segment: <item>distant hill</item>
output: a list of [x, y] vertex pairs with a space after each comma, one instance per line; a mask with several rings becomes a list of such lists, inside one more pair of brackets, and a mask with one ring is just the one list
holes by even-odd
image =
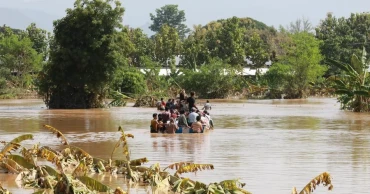
[[60, 18], [60, 17], [46, 13], [41, 11], [27, 10], [28, 9], [23, 10], [17, 9], [3, 8], [0, 7], [0, 26], [6, 25], [12, 28], [21, 29], [26, 29], [33, 21], [40, 28], [44, 29], [48, 31], [52, 32], [53, 28], [53, 21]]

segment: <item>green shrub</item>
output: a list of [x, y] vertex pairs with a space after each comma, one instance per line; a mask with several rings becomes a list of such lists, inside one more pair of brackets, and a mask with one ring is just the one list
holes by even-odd
[[224, 98], [234, 94], [241, 91], [245, 84], [243, 77], [238, 74], [241, 70], [230, 66], [219, 61], [215, 61], [209, 64], [202, 66], [197, 71], [188, 70], [184, 71], [184, 75], [178, 76], [178, 81], [181, 86], [189, 92], [194, 91], [201, 98]]
[[147, 91], [147, 86], [144, 74], [137, 70], [128, 70], [126, 71], [122, 71], [118, 72], [115, 80], [113, 84], [113, 89], [116, 90], [120, 90], [122, 93], [132, 97], [145, 94]]

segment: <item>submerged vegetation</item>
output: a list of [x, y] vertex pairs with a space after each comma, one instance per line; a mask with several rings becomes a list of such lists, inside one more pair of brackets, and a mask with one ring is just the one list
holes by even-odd
[[[207, 184], [182, 177], [186, 173], [193, 173], [205, 170], [213, 170], [215, 167], [211, 164], [197, 164], [190, 162], [181, 162], [175, 163], [163, 168], [158, 163], [148, 167], [142, 165], [148, 162], [148, 158], [131, 159], [128, 143], [128, 138], [135, 138], [132, 134], [125, 133], [123, 129], [119, 126], [120, 137], [115, 147], [114, 147], [110, 158], [106, 160], [94, 157], [85, 151], [68, 143], [68, 141], [60, 131], [51, 126], [45, 125], [43, 126], [60, 139], [63, 146], [62, 150], [56, 150], [49, 147], [36, 144], [28, 149], [20, 144], [24, 141], [33, 139], [33, 135], [29, 134], [22, 135], [9, 142], [0, 142], [5, 144], [0, 153], [0, 166], [3, 172], [18, 174], [16, 181], [22, 188], [36, 190], [36, 193], [64, 193], [69, 194], [76, 193], [85, 194], [102, 192], [120, 194], [126, 193], [119, 187], [115, 189], [111, 188], [88, 176], [90, 173], [104, 173], [113, 177], [117, 173], [125, 175], [128, 184], [142, 184], [150, 186], [155, 190], [160, 190], [166, 193], [168, 192], [190, 194], [196, 193], [201, 194], [214, 194], [218, 193], [241, 194], [248, 194], [249, 192], [242, 188], [246, 185], [238, 180], [225, 180], [218, 183], [213, 183]], [[308, 194], [315, 190], [318, 185], [328, 186], [329, 190], [333, 189], [330, 174], [325, 172], [312, 180], [303, 188], [300, 194]], [[113, 155], [119, 149], [123, 150], [120, 159], [114, 159]], [[0, 193], [10, 193], [8, 191], [0, 186]], [[47, 161], [49, 165], [40, 164], [40, 161]], [[291, 194], [297, 194], [295, 187]], [[15, 154], [17, 150], [20, 154]], [[172, 174], [170, 170], [175, 171]]]

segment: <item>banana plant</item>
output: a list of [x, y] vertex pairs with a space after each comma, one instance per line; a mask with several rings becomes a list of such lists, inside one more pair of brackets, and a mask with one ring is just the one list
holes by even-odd
[[330, 191], [333, 189], [333, 185], [331, 181], [332, 180], [331, 176], [328, 172], [324, 172], [313, 179], [298, 193], [295, 187], [293, 187], [292, 192], [292, 194], [310, 194], [315, 190], [317, 186], [321, 184], [326, 187], [328, 187], [329, 192]]
[[331, 63], [337, 67], [342, 70], [342, 74], [339, 79], [335, 79], [335, 93], [339, 95], [338, 101], [341, 102], [341, 108], [351, 110], [355, 112], [366, 112], [370, 110], [369, 108], [370, 86], [368, 74], [369, 65], [369, 60], [366, 58], [367, 54], [364, 47], [361, 58], [354, 54], [352, 56], [350, 64], [346, 64], [336, 61], [331, 60]]

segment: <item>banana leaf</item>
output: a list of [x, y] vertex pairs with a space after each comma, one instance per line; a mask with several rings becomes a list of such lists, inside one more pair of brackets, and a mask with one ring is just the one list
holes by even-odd
[[136, 166], [140, 166], [144, 163], [148, 163], [149, 162], [147, 158], [145, 158], [147, 157], [133, 160], [130, 161], [130, 165]]
[[214, 168], [215, 167], [211, 164], [190, 164], [185, 166], [184, 166], [180, 168], [176, 171], [176, 174], [180, 174], [192, 172], [196, 172], [204, 170], [213, 170]]
[[351, 58], [351, 65], [354, 70], [359, 74], [362, 74], [364, 69], [363, 65], [364, 67], [364, 65], [360, 59], [354, 54], [353, 54]]
[[80, 176], [82, 177], [77, 177], [78, 181], [79, 180], [87, 186], [90, 190], [94, 190], [100, 192], [110, 192], [111, 190], [111, 188], [107, 186], [96, 180], [86, 176]]
[[55, 177], [59, 177], [60, 175], [60, 173], [59, 173], [53, 168], [47, 165], [43, 165], [42, 168], [44, 168], [47, 172], [48, 174]]
[[73, 155], [79, 157], [79, 159], [82, 159], [84, 157], [89, 158], [93, 158], [89, 153], [80, 148], [75, 146], [69, 145], [69, 149], [70, 149]]
[[31, 134], [26, 134], [19, 136], [11, 141], [7, 144], [4, 147], [0, 153], [2, 155], [6, 155], [6, 153], [10, 152], [12, 150], [17, 150], [20, 146], [20, 144], [19, 143], [26, 140], [30, 140], [33, 139], [33, 135]]
[[56, 134], [57, 138], [60, 138], [63, 145], [69, 145], [69, 144], [65, 136], [60, 131], [53, 127], [48, 125], [45, 125], [43, 126], [54, 134]]
[[11, 159], [21, 166], [25, 168], [30, 169], [35, 168], [35, 165], [32, 164], [27, 161], [24, 157], [17, 155], [8, 155], [7, 157]]
[[331, 175], [329, 173], [325, 172], [312, 179], [306, 186], [305, 186], [299, 194], [310, 194], [315, 190], [318, 185], [322, 184], [324, 186], [328, 186], [328, 189], [329, 191], [333, 189], [333, 186], [331, 182]]

